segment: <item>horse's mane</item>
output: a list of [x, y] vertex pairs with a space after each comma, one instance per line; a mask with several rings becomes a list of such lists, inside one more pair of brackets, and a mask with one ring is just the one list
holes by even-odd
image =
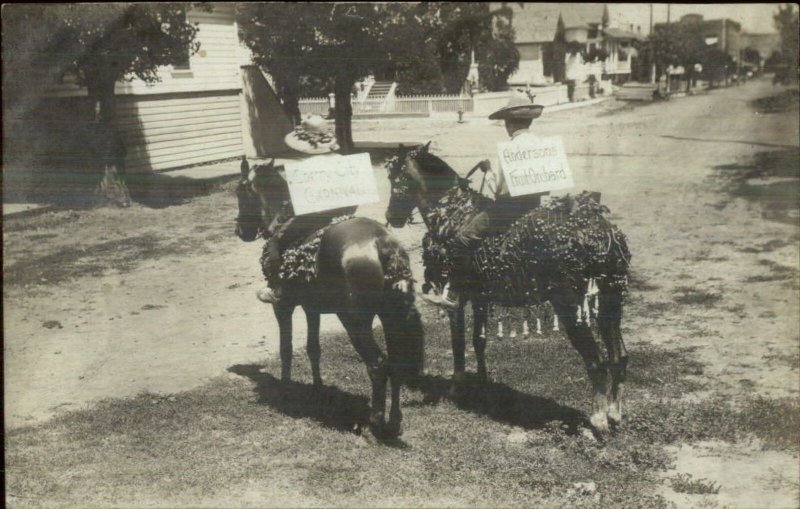
[[418, 150], [414, 156], [430, 173], [437, 176], [448, 175], [453, 175], [457, 176], [457, 172], [442, 159], [426, 150]]

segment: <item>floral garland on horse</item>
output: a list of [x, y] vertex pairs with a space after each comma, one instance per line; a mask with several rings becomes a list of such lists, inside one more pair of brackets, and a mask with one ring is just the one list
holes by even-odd
[[[472, 258], [473, 269], [484, 284], [484, 292], [491, 301], [508, 306], [522, 306], [541, 304], [541, 290], [548, 290], [556, 286], [551, 279], [557, 275], [567, 279], [558, 283], [566, 283], [577, 292], [584, 293], [589, 279], [603, 276], [609, 284], [627, 294], [627, 268], [631, 257], [625, 235], [603, 216], [610, 210], [591, 198], [591, 193], [586, 192], [574, 197], [569, 195], [551, 199], [549, 203], [533, 210], [515, 222], [506, 233], [485, 239]], [[426, 216], [430, 231], [423, 237], [423, 261], [426, 268], [425, 276], [428, 283], [445, 281], [450, 268], [448, 250], [453, 249], [452, 240], [462, 223], [488, 205], [490, 200], [464, 185], [450, 190]]]

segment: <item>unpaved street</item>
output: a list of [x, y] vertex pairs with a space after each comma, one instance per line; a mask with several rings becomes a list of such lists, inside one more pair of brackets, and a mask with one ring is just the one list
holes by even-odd
[[[799, 324], [797, 179], [798, 123], [797, 105], [783, 113], [760, 113], [751, 101], [781, 92], [764, 80], [707, 94], [612, 112], [604, 105], [547, 114], [533, 125], [537, 134], [563, 136], [578, 188], [602, 191], [602, 199], [627, 235], [633, 256], [634, 285], [623, 326], [635, 371], [637, 344], [650, 342], [679, 350], [692, 349], [704, 368], [695, 375], [708, 394], [782, 396], [798, 397]], [[4, 230], [5, 419], [10, 428], [44, 421], [59, 411], [84, 407], [101, 398], [131, 396], [144, 391], [170, 394], [190, 389], [226, 372], [231, 365], [263, 359], [277, 351], [277, 328], [270, 310], [253, 297], [261, 279], [258, 263], [261, 243], [244, 244], [232, 234], [237, 202], [230, 186], [187, 203], [156, 210], [138, 205], [128, 210], [63, 211], [5, 222]], [[462, 172], [493, 153], [495, 144], [506, 136], [500, 126], [478, 119], [460, 125], [453, 121], [365, 122], [356, 126], [355, 140], [433, 139], [431, 150]], [[395, 232], [412, 253], [419, 281], [421, 225]], [[742, 492], [728, 491], [726, 504], [748, 506], [743, 496], [758, 497], [770, 484], [741, 482]], [[779, 468], [796, 468], [796, 457], [760, 458]], [[359, 214], [382, 220], [385, 202], [360, 209]], [[384, 170], [376, 164], [376, 176], [383, 199], [389, 195]], [[296, 338], [303, 337], [305, 326], [301, 311], [295, 315]], [[323, 318], [323, 329], [340, 328], [334, 317]], [[304, 355], [302, 340], [295, 341], [297, 355]]]

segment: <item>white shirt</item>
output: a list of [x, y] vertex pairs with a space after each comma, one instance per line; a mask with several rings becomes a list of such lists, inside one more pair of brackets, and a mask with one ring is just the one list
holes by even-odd
[[[510, 196], [499, 161], [496, 155], [490, 159], [491, 163], [491, 171], [486, 173], [486, 179], [483, 194], [490, 198], [496, 199], [500, 196]], [[527, 129], [520, 129], [511, 134], [511, 141], [523, 137], [529, 138], [533, 143], [539, 138]]]

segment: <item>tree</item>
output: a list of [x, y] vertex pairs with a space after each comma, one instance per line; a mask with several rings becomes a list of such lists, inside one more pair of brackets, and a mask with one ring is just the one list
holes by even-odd
[[242, 39], [253, 52], [255, 62], [267, 70], [275, 80], [279, 95], [297, 123], [300, 116], [298, 101], [302, 86], [333, 88], [335, 96], [336, 135], [343, 154], [353, 151], [351, 120], [352, 116], [351, 93], [356, 82], [371, 72], [387, 68], [389, 51], [386, 35], [395, 24], [402, 22], [402, 14], [408, 5], [357, 3], [320, 2], [316, 3], [283, 3], [239, 4], [237, 15]]
[[669, 66], [681, 66], [685, 69], [687, 78], [687, 89], [692, 81], [688, 77], [693, 72], [694, 64], [699, 63], [703, 60], [706, 49], [706, 45], [698, 24], [682, 22], [657, 26], [645, 42], [637, 45], [638, 52], [649, 59], [651, 54], [656, 67], [656, 80], [665, 73]]
[[783, 63], [786, 67], [786, 71], [789, 82], [795, 82], [798, 78], [798, 64], [800, 48], [798, 21], [798, 13], [794, 8], [794, 4], [788, 4], [778, 7], [778, 11], [773, 16], [775, 26], [779, 31], [781, 39], [781, 54], [783, 57]]
[[119, 175], [124, 163], [124, 147], [113, 123], [115, 118], [115, 82], [137, 78], [151, 84], [159, 80], [157, 69], [161, 66], [180, 63], [200, 47], [195, 40], [197, 28], [186, 20], [186, 3], [107, 3], [103, 4], [54, 4], [8, 5], [4, 7], [3, 26], [4, 90], [14, 99], [30, 98], [31, 92], [40, 94], [57, 78], [72, 74], [80, 86], [86, 87], [91, 104], [87, 117], [91, 120], [85, 142], [93, 148], [87, 152], [100, 160], [85, 163], [103, 162], [103, 175], [97, 189], [99, 198], [109, 203], [127, 205], [130, 201], [128, 191]]
[[703, 68], [703, 73], [708, 81], [712, 83], [717, 82], [724, 82], [735, 67], [735, 62], [729, 54], [716, 47], [712, 47], [707, 49], [702, 56], [701, 61]]
[[505, 4], [493, 10], [488, 2], [431, 2], [428, 12], [434, 15], [431, 25], [437, 36], [436, 52], [447, 92], [454, 93], [460, 91], [471, 64], [471, 55], [474, 50], [479, 66], [480, 81], [485, 84], [489, 90], [502, 90], [506, 88], [507, 79], [519, 66], [519, 53], [514, 43], [514, 31], [512, 24], [513, 11]]

